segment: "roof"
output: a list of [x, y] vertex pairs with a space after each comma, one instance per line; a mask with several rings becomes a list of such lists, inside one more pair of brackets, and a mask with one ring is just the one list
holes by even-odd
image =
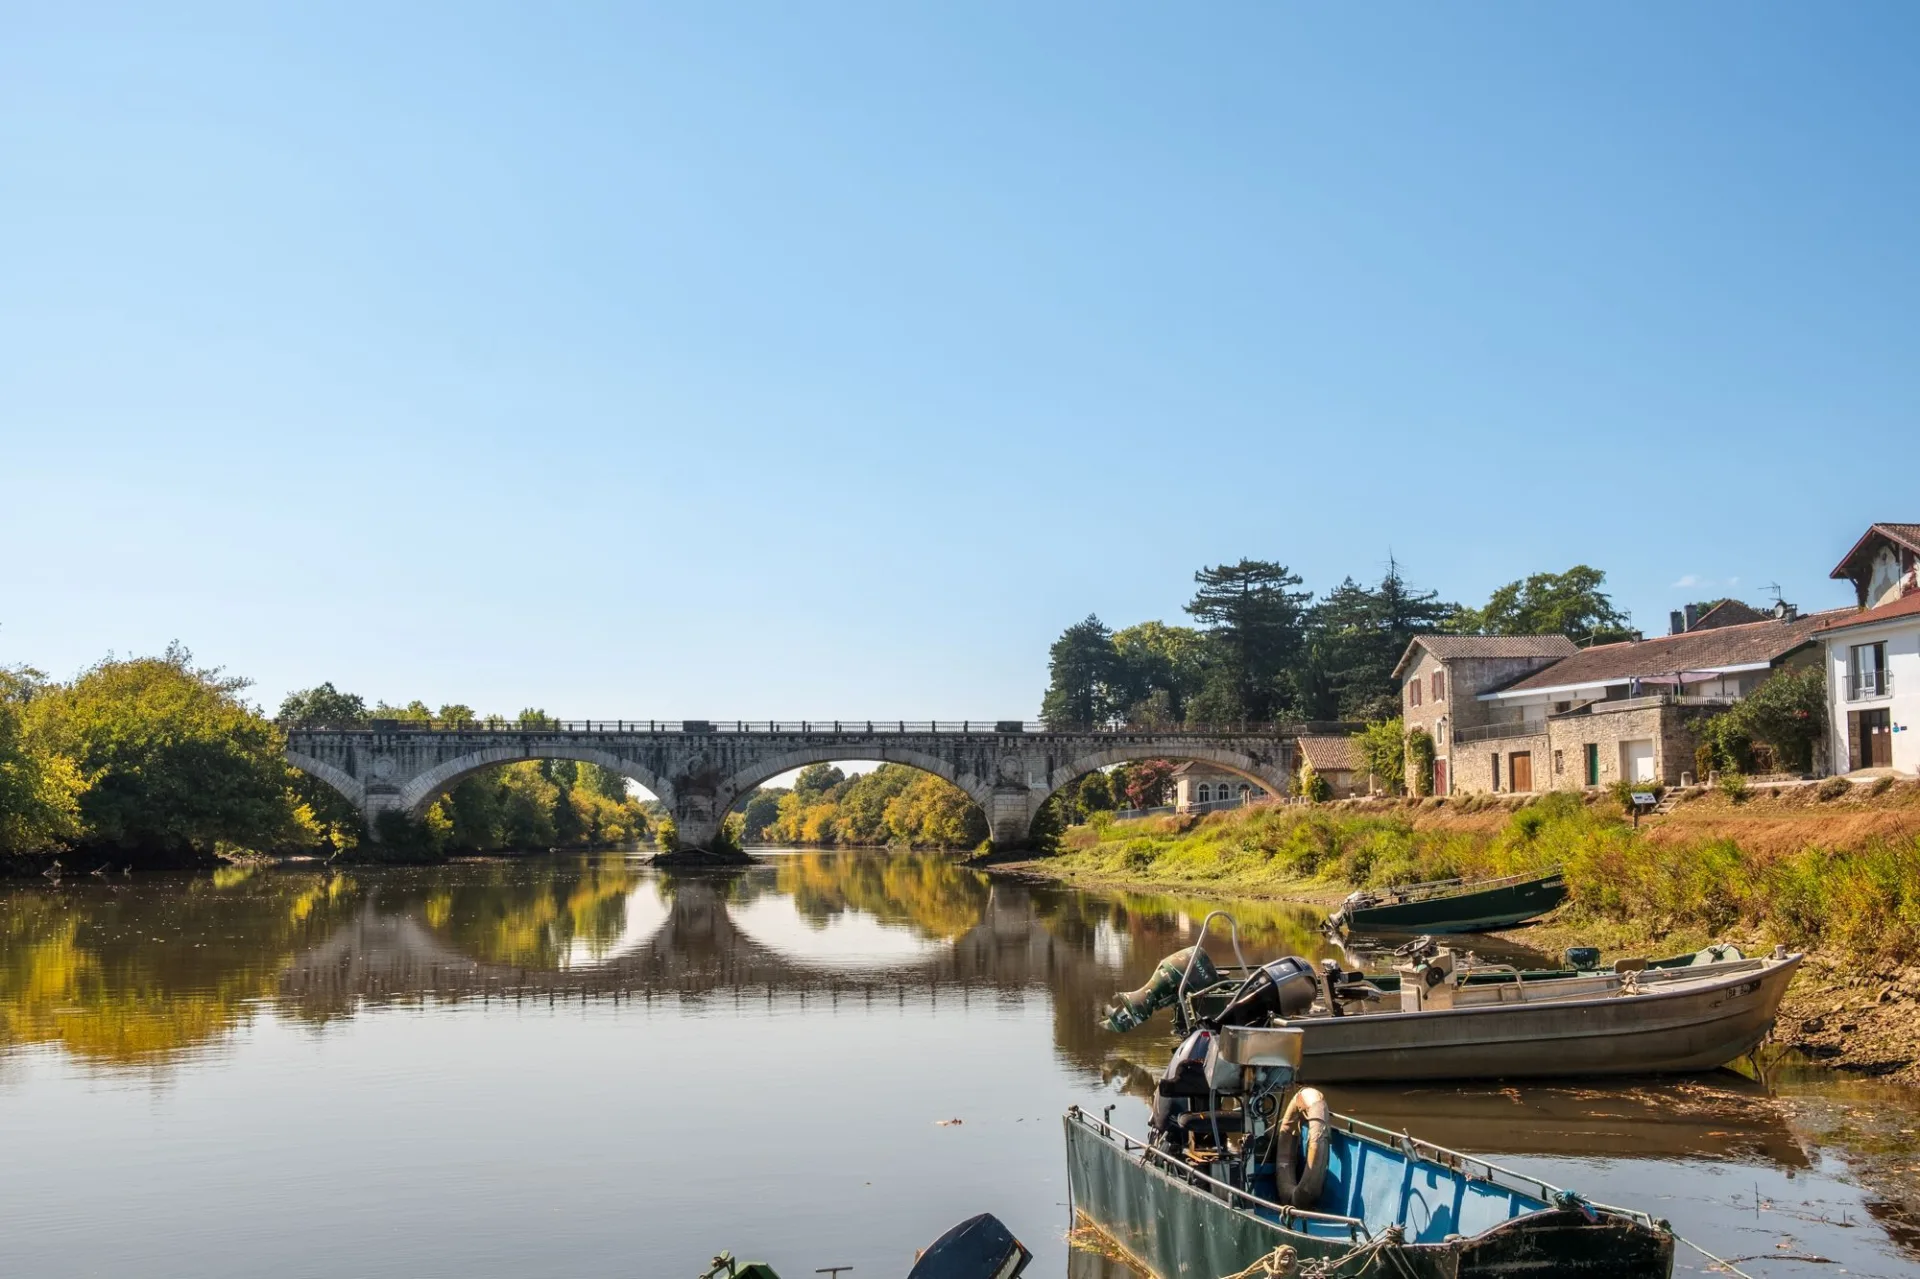
[[1352, 772], [1360, 767], [1352, 738], [1344, 736], [1302, 736], [1296, 740], [1300, 754], [1318, 774], [1340, 771]]
[[1638, 677], [1741, 668], [1755, 669], [1769, 665], [1812, 642], [1817, 629], [1852, 610], [1831, 610], [1786, 621], [1773, 620], [1717, 627], [1642, 640], [1593, 646], [1498, 690], [1503, 694], [1616, 683]]
[[1204, 760], [1188, 760], [1181, 763], [1172, 770], [1171, 776], [1191, 775], [1196, 773], [1209, 775], [1242, 776], [1227, 768]]
[[1579, 651], [1576, 645], [1563, 635], [1487, 636], [1433, 634], [1415, 636], [1392, 673], [1397, 679], [1412, 659], [1416, 648], [1423, 648], [1442, 661], [1461, 659], [1544, 658], [1561, 658]]
[[1840, 579], [1854, 576], [1856, 563], [1877, 538], [1883, 538], [1916, 553], [1920, 553], [1920, 523], [1875, 522], [1860, 538], [1830, 573], [1831, 578]]
[[1698, 615], [1693, 625], [1688, 630], [1702, 630], [1766, 620], [1768, 615], [1740, 601], [1729, 598], [1722, 601]]
[[1876, 608], [1861, 610], [1844, 610], [1821, 616], [1830, 618], [1817, 629], [1822, 633], [1909, 617], [1920, 617], [1920, 592], [1911, 592], [1906, 595]]

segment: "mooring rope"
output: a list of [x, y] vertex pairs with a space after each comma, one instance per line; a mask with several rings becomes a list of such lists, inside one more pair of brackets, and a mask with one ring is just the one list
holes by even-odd
[[1719, 1257], [1692, 1241], [1675, 1233], [1674, 1238], [1695, 1251], [1738, 1279], [1754, 1279], [1754, 1277], [1741, 1270], [1732, 1262]]

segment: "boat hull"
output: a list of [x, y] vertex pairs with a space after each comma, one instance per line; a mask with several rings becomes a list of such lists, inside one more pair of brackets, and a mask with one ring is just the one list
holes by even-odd
[[1557, 874], [1529, 881], [1423, 900], [1344, 909], [1336, 916], [1337, 926], [1351, 932], [1432, 933], [1446, 934], [1487, 931], [1530, 921], [1558, 907], [1568, 896], [1564, 878]]
[[1771, 1028], [1800, 956], [1739, 965], [1739, 971], [1669, 989], [1597, 999], [1512, 1003], [1411, 1013], [1385, 1013], [1292, 1021], [1304, 1033], [1301, 1081], [1311, 1083], [1571, 1077], [1707, 1071], [1737, 1059], [1759, 1045]]
[[1624, 1217], [1566, 1209], [1541, 1209], [1500, 1223], [1471, 1236], [1394, 1245], [1394, 1264], [1363, 1248], [1366, 1240], [1332, 1232], [1328, 1226], [1294, 1228], [1250, 1208], [1237, 1206], [1131, 1152], [1084, 1119], [1071, 1113], [1065, 1120], [1070, 1186], [1077, 1221], [1097, 1228], [1137, 1266], [1160, 1279], [1215, 1279], [1244, 1271], [1281, 1246], [1292, 1248], [1299, 1259], [1319, 1261], [1328, 1277], [1392, 1273], [1412, 1279], [1533, 1279], [1543, 1275], [1619, 1279], [1666, 1279], [1672, 1268], [1672, 1235]]

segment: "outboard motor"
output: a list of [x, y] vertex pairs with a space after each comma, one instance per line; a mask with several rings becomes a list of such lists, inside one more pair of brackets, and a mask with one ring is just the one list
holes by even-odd
[[1203, 989], [1218, 982], [1220, 975], [1204, 949], [1194, 946], [1174, 952], [1161, 960], [1150, 978], [1143, 986], [1132, 992], [1116, 994], [1117, 1006], [1110, 1013], [1106, 1022], [1108, 1029], [1122, 1034], [1144, 1023], [1155, 1012], [1178, 1002], [1180, 985], [1191, 959], [1192, 971], [1188, 986], [1189, 991]]
[[1209, 1023], [1218, 1026], [1264, 1026], [1274, 1017], [1293, 1017], [1309, 1011], [1319, 992], [1319, 978], [1312, 965], [1298, 956], [1286, 956], [1259, 967], [1247, 978], [1233, 998]]
[[1017, 1279], [1031, 1260], [1031, 1254], [1001, 1221], [991, 1214], [983, 1213], [964, 1221], [947, 1231], [922, 1252], [907, 1279]]
[[1205, 1072], [1208, 1050], [1213, 1035], [1207, 1030], [1196, 1030], [1177, 1048], [1156, 1087], [1149, 1123], [1150, 1130], [1165, 1149], [1177, 1150], [1184, 1146], [1187, 1133], [1176, 1124], [1177, 1117], [1195, 1109], [1195, 1101], [1205, 1104], [1210, 1091]]

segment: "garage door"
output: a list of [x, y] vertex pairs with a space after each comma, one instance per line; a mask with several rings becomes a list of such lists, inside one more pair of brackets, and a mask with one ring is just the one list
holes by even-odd
[[1622, 776], [1631, 782], [1650, 782], [1654, 780], [1654, 747], [1651, 738], [1621, 742]]

